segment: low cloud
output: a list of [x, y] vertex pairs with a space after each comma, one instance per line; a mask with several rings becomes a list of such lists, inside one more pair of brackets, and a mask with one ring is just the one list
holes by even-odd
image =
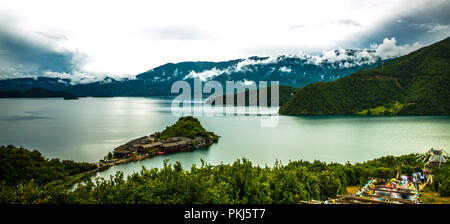
[[206, 81], [211, 79], [224, 73], [228, 71], [226, 70], [220, 70], [214, 67], [214, 68], [209, 70], [205, 70], [201, 72], [198, 72], [192, 71], [187, 75], [183, 78], [186, 79], [193, 78], [197, 78], [201, 80], [202, 81]]
[[244, 79], [243, 85], [246, 86], [250, 86], [254, 84], [257, 84], [253, 81]]
[[257, 65], [270, 64], [277, 63], [279, 60], [278, 56], [270, 56], [266, 58], [248, 58], [243, 60], [236, 64], [236, 65], [233, 70], [237, 72], [248, 70], [251, 65]]
[[283, 72], [289, 73], [293, 70], [291, 68], [284, 66], [280, 67], [279, 70]]
[[105, 84], [112, 83], [110, 82], [116, 81], [127, 80], [131, 80], [136, 79], [136, 75], [122, 75], [118, 76], [118, 75], [113, 76], [113, 77], [108, 74], [104, 73], [87, 72], [81, 71], [74, 71], [71, 73], [66, 73], [52, 72], [48, 71], [43, 74], [46, 77], [58, 78], [63, 79], [69, 79], [71, 83], [66, 83], [71, 85], [82, 84], [86, 84], [95, 82], [99, 82]]
[[400, 56], [405, 55], [422, 47], [424, 47], [422, 45], [417, 42], [411, 45], [405, 44], [407, 45], [397, 45], [397, 41], [394, 37], [390, 39], [388, 38], [384, 38], [383, 43], [378, 45], [379, 44], [372, 44], [371, 47], [375, 51], [377, 56], [381, 57], [383, 59], [388, 59]]
[[[301, 52], [295, 55], [282, 55], [266, 57], [250, 57], [242, 60], [224, 69], [213, 68], [199, 72], [192, 71], [183, 79], [198, 78], [203, 81], [208, 81], [220, 75], [238, 72], [252, 71], [259, 68], [256, 66], [276, 64], [285, 59], [292, 58], [303, 60], [307, 64], [312, 64], [318, 66], [330, 66], [336, 68], [348, 68], [365, 65], [373, 64], [382, 60], [398, 57], [409, 53], [423, 47], [423, 45], [416, 43], [409, 45], [398, 45], [396, 38], [392, 37], [393, 38], [384, 38], [382, 44], [372, 43], [369, 48], [361, 49], [346, 49], [340, 48], [336, 50], [325, 50], [319, 55], [312, 55]], [[278, 71], [288, 73], [292, 73], [292, 68], [285, 66], [281, 66]]]
[[383, 59], [381, 60], [389, 59], [405, 55], [424, 46], [417, 42], [411, 45], [407, 44], [403, 45], [398, 45], [396, 38], [392, 37], [393, 38], [384, 38], [381, 44], [374, 43], [370, 44], [370, 48], [350, 50], [348, 50], [341, 48], [337, 50], [326, 51], [322, 51], [322, 54], [318, 56], [313, 56], [306, 54], [300, 53], [299, 57], [303, 58], [313, 64], [318, 65], [322, 63], [338, 63], [340, 67], [348, 67], [359, 66], [365, 64], [370, 64], [374, 63], [378, 60]]

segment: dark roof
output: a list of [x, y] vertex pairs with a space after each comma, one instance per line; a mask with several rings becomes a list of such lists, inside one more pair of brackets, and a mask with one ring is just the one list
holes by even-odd
[[174, 138], [169, 138], [164, 141], [168, 143], [170, 142], [174, 142], [179, 141], [182, 139], [178, 137], [172, 137]]
[[132, 152], [125, 149], [120, 149], [122, 150], [115, 150], [114, 153], [117, 154], [127, 154]]
[[150, 148], [162, 145], [162, 143], [160, 142], [155, 142], [153, 143], [141, 145], [142, 148]]
[[178, 141], [176, 142], [171, 142], [162, 144], [162, 147], [173, 147], [181, 145], [186, 145], [190, 143], [187, 141]]

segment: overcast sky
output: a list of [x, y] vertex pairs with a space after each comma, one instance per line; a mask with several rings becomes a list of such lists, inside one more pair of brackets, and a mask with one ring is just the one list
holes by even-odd
[[217, 61], [248, 57], [256, 55], [263, 56], [306, 53], [319, 55], [322, 51], [343, 48], [368, 48], [382, 44], [385, 38], [394, 42], [395, 47], [422, 46], [432, 43], [450, 36], [450, 0], [359, 0], [331, 1], [317, 0], [312, 1], [216, 0], [195, 1], [190, 0], [138, 1], [80, 1], [42, 0], [36, 1], [0, 0], [0, 74], [0, 78], [40, 74], [51, 72], [56, 74], [111, 75], [118, 77], [136, 74], [169, 62], [194, 61]]

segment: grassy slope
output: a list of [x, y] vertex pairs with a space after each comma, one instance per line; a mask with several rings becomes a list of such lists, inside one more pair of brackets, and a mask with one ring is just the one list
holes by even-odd
[[424, 203], [429, 204], [450, 204], [450, 197], [448, 197], [440, 196], [440, 194], [436, 192], [423, 192], [421, 198], [424, 202]]
[[[385, 110], [391, 112], [373, 113], [378, 114], [429, 115], [450, 115], [450, 79], [449, 75], [450, 71], [450, 37], [444, 40], [386, 63], [383, 67], [359, 71], [351, 75], [332, 82], [311, 84], [299, 90], [280, 110], [281, 114], [302, 115], [352, 114], [366, 111], [370, 114], [371, 109], [381, 111]], [[396, 110], [392, 108], [397, 101], [399, 106]]]

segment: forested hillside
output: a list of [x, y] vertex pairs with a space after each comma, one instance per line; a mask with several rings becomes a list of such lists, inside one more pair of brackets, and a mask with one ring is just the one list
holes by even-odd
[[299, 90], [280, 110], [280, 114], [301, 115], [359, 114], [375, 114], [424, 115], [450, 115], [450, 37], [439, 42], [388, 62], [374, 69], [362, 70], [351, 75], [332, 82], [322, 82], [309, 85]]

